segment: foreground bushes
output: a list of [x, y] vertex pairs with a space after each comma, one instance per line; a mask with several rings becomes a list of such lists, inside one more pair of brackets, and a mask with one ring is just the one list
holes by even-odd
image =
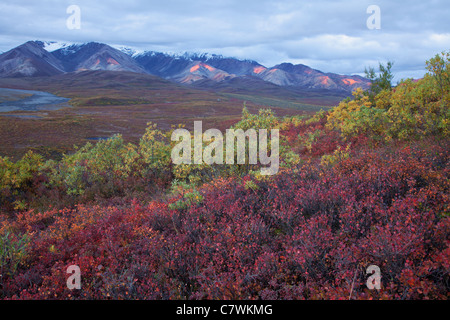
[[[0, 157], [0, 209], [6, 213], [12, 214], [29, 209], [45, 210], [50, 206], [59, 208], [72, 207], [76, 204], [100, 201], [116, 197], [125, 198], [139, 197], [148, 200], [159, 197], [166, 192], [173, 183], [183, 183], [188, 189], [211, 181], [218, 177], [241, 176], [258, 167], [249, 163], [247, 158], [245, 164], [233, 165], [182, 164], [174, 165], [171, 159], [171, 151], [176, 142], [170, 140], [172, 130], [167, 132], [160, 131], [155, 124], [149, 123], [138, 145], [125, 142], [120, 134], [94, 144], [88, 143], [71, 154], [64, 155], [60, 161], [44, 160], [42, 156], [30, 151], [20, 160], [14, 163], [7, 158]], [[261, 109], [259, 113], [251, 115], [244, 106], [242, 119], [232, 128], [247, 130], [251, 128], [260, 129], [279, 128], [280, 121], [271, 110]], [[288, 146], [282, 144], [281, 155], [282, 165], [287, 166], [298, 161], [298, 156], [291, 152]]]
[[[305, 165], [278, 175], [272, 179], [256, 179], [248, 176], [241, 180], [219, 180], [198, 190], [198, 199], [184, 206], [172, 206], [180, 198], [174, 198], [168, 203], [154, 201], [147, 205], [99, 207], [80, 206], [75, 209], [51, 210], [40, 214], [31, 210], [21, 214], [13, 221], [3, 221], [1, 232], [7, 231], [30, 238], [27, 254], [13, 274], [2, 275], [0, 297], [30, 299], [42, 298], [149, 299], [335, 299], [447, 299], [449, 290], [450, 244], [449, 191], [449, 142], [428, 140], [427, 148], [416, 146], [406, 147], [397, 151], [367, 151], [356, 154], [327, 170], [315, 165]], [[365, 269], [372, 264], [379, 266], [382, 274], [382, 290], [367, 290]], [[83, 283], [80, 290], [69, 291], [66, 286], [68, 265], [79, 265]]]

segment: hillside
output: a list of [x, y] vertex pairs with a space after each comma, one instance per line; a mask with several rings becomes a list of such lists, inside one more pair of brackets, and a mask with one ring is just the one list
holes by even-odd
[[0, 77], [10, 77], [33, 76], [49, 76], [63, 73], [64, 69], [62, 63], [53, 54], [43, 50], [41, 46], [34, 42], [30, 41], [26, 43], [0, 55]]

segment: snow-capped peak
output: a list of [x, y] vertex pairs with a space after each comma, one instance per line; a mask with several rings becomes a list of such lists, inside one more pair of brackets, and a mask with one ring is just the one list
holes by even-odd
[[59, 49], [66, 48], [73, 45], [73, 43], [62, 42], [52, 41], [43, 41], [42, 43], [43, 47], [46, 51], [51, 52], [55, 51]]
[[123, 46], [117, 45], [112, 45], [110, 46], [126, 54], [131, 57], [135, 57], [145, 52], [146, 51], [142, 50], [136, 48]]

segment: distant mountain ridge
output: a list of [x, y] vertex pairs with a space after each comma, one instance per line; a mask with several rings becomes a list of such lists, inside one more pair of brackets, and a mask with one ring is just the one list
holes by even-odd
[[[289, 88], [329, 90], [350, 93], [357, 87], [367, 88], [371, 85], [369, 80], [356, 75], [343, 75], [322, 72], [301, 64], [282, 63], [273, 67], [268, 68], [252, 60], [240, 60], [235, 58], [212, 54], [198, 53], [171, 54], [152, 51], [138, 52], [128, 47], [115, 47], [101, 43], [93, 42], [78, 44], [36, 41], [29, 41], [0, 55], [0, 77], [52, 76], [64, 73], [92, 70], [125, 71], [155, 75], [162, 78], [183, 84], [194, 85], [204, 84], [209, 87], [222, 86], [232, 82], [232, 79], [239, 78], [238, 83], [244, 86], [248, 83], [257, 84], [269, 83], [276, 86]], [[257, 78], [261, 81], [251, 81]]]
[[64, 68], [60, 60], [56, 58], [53, 54], [43, 49], [40, 44], [32, 41], [30, 41], [0, 55], [0, 77], [32, 76], [47, 76], [59, 74], [65, 72]]

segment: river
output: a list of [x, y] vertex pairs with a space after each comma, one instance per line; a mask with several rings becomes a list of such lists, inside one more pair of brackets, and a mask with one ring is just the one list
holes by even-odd
[[68, 104], [69, 98], [59, 97], [47, 92], [40, 91], [0, 88], [0, 112], [27, 111], [57, 110], [58, 109], [71, 106]]

